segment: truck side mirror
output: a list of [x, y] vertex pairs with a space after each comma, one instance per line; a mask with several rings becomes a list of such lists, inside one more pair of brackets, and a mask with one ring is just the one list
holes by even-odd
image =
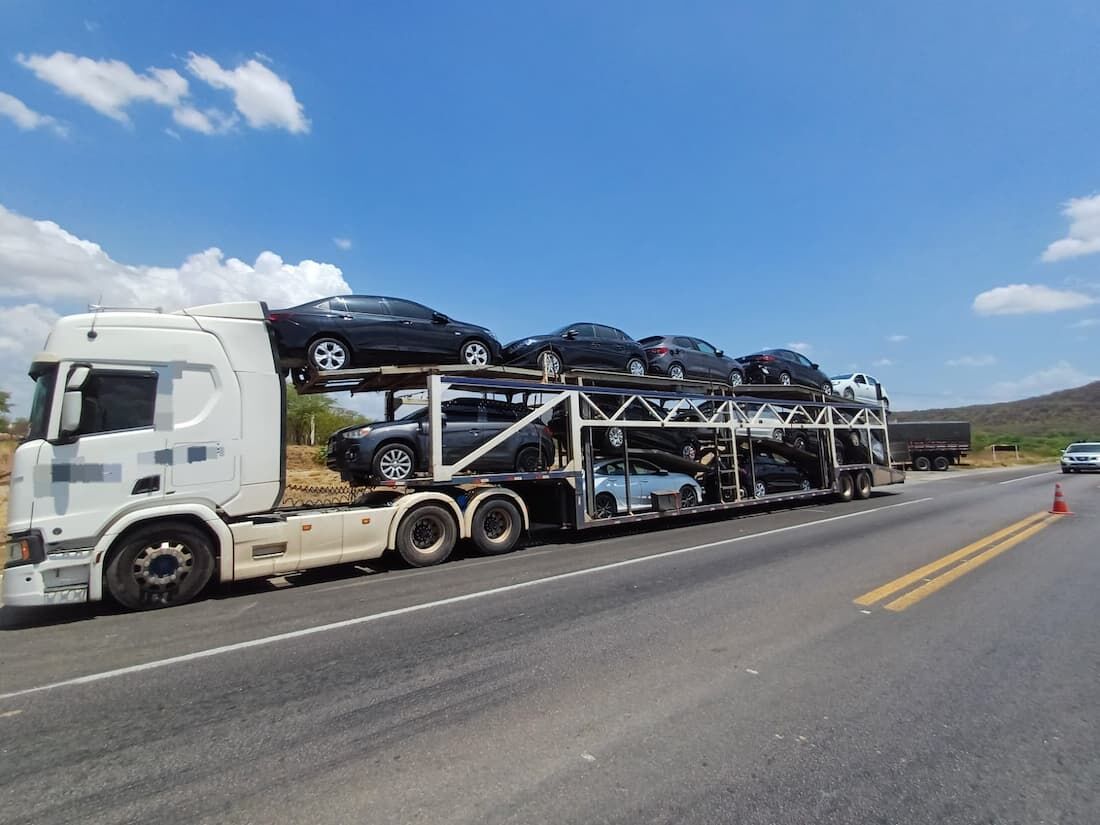
[[63, 438], [69, 438], [79, 431], [83, 410], [83, 393], [79, 390], [67, 390], [64, 394], [62, 403], [60, 427], [59, 435]]
[[75, 365], [70, 369], [66, 384], [66, 390], [81, 390], [90, 373], [90, 367], [81, 365]]

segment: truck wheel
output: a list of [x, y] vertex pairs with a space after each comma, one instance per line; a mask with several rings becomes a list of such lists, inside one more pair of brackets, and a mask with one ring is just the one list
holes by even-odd
[[610, 493], [605, 492], [597, 495], [594, 502], [594, 518], [599, 519], [611, 518], [615, 516], [617, 510], [615, 497]]
[[187, 524], [176, 522], [164, 522], [139, 529], [128, 537], [108, 563], [104, 578], [108, 592], [123, 607], [134, 610], [156, 609], [186, 603], [198, 595], [211, 578], [214, 568], [214, 553], [209, 539], [199, 530]]
[[948, 457], [941, 455], [933, 457], [932, 464], [933, 469], [937, 471], [944, 471], [948, 470], [950, 463]]
[[475, 513], [471, 533], [474, 544], [482, 555], [497, 555], [510, 552], [517, 546], [522, 530], [522, 521], [519, 511], [512, 502], [502, 498], [495, 498], [479, 506]]
[[396, 548], [403, 559], [411, 566], [422, 567], [441, 563], [447, 559], [453, 550], [457, 536], [457, 528], [452, 514], [441, 506], [428, 504], [415, 508], [404, 516], [399, 526], [396, 537]]
[[861, 470], [856, 474], [855, 483], [855, 494], [858, 499], [867, 499], [871, 496], [872, 488], [872, 480], [870, 474], [865, 470]]
[[926, 456], [918, 456], [913, 459], [913, 470], [924, 472], [930, 470], [932, 465], [930, 459]]
[[852, 478], [849, 473], [841, 473], [837, 480], [837, 498], [843, 502], [848, 502], [853, 499], [855, 492], [855, 486]]

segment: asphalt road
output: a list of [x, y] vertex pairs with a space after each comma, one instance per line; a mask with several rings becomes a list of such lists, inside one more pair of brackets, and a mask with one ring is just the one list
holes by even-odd
[[[490, 559], [469, 558], [434, 569], [372, 571], [348, 568], [235, 588], [200, 603], [150, 614], [123, 614], [99, 607], [0, 613], [0, 822], [438, 823], [1100, 823], [1100, 543], [1100, 476], [1063, 476], [1029, 468], [1006, 472], [934, 474], [852, 505], [829, 504], [648, 532], [617, 532]], [[1054, 481], [1061, 481], [1074, 516], [1021, 521], [1050, 507]], [[965, 553], [942, 567], [931, 563], [963, 548]]]

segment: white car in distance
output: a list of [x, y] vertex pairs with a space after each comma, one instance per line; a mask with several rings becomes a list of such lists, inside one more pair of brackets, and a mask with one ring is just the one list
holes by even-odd
[[866, 373], [858, 372], [834, 376], [830, 379], [834, 389], [834, 394], [841, 395], [850, 400], [856, 400], [873, 403], [879, 403], [879, 392], [881, 388], [881, 399], [884, 406], [889, 410], [890, 404], [887, 392], [875, 378]]

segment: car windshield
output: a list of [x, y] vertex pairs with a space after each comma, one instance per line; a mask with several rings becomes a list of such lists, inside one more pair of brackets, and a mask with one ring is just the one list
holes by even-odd
[[50, 410], [57, 369], [56, 364], [32, 372], [35, 384], [28, 424], [27, 440], [42, 439], [46, 437], [49, 422]]
[[1100, 452], [1100, 443], [1080, 443], [1076, 444], [1070, 445], [1067, 450], [1068, 453], [1093, 453]]

